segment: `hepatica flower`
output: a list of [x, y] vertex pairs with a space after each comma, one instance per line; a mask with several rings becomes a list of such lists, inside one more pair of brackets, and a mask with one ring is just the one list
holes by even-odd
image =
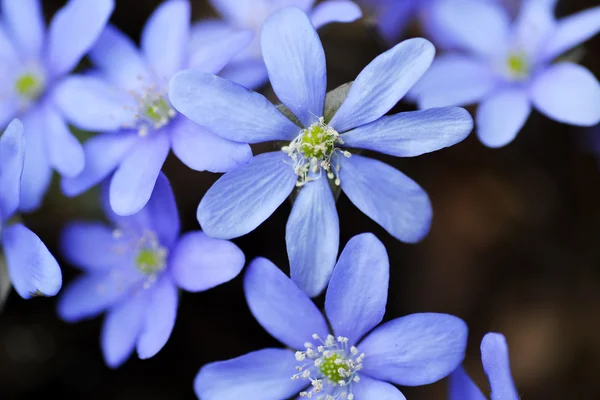
[[[505, 337], [501, 334], [497, 333], [489, 333], [484, 336], [481, 345], [481, 351], [483, 367], [488, 378], [491, 389], [491, 400], [519, 400], [520, 398], [514, 384], [511, 372], [507, 345]], [[450, 393], [449, 400], [486, 400], [486, 398], [475, 384], [466, 373], [462, 367], [458, 367], [450, 376], [449, 385]]]
[[72, 134], [56, 106], [53, 96], [56, 83], [75, 67], [100, 34], [113, 10], [114, 0], [71, 0], [56, 13], [47, 30], [39, 0], [2, 0], [1, 4], [0, 53], [2, 60], [0, 90], [0, 126], [4, 127], [10, 121], [17, 116], [23, 120], [27, 138], [27, 148], [21, 193], [20, 210], [31, 211], [38, 208], [50, 182], [53, 168], [65, 176], [76, 176], [84, 168], [84, 155], [80, 144]]
[[111, 367], [117, 367], [125, 361], [135, 348], [140, 358], [149, 358], [156, 354], [166, 343], [174, 326], [178, 304], [178, 288], [194, 292], [203, 291], [223, 283], [237, 276], [245, 262], [243, 253], [231, 242], [210, 238], [198, 230], [181, 235], [176, 203], [169, 184], [164, 175], [159, 175], [152, 198], [140, 212], [132, 216], [120, 217], [111, 210], [108, 201], [104, 201], [105, 213], [111, 224], [75, 222], [67, 226], [62, 236], [63, 253], [66, 259], [83, 270], [84, 274], [65, 289], [59, 300], [58, 311], [62, 319], [71, 322], [93, 317], [106, 310], [107, 314], [104, 323], [101, 338], [102, 349], [107, 364]]
[[0, 251], [5, 259], [10, 280], [18, 294], [25, 299], [35, 296], [53, 296], [60, 290], [62, 282], [61, 272], [58, 264], [41, 240], [31, 231], [22, 224], [11, 220], [19, 205], [21, 188], [21, 180], [25, 157], [25, 149], [26, 145], [23, 124], [15, 118], [9, 125], [0, 138]]
[[262, 25], [271, 14], [285, 7], [294, 6], [300, 8], [309, 15], [313, 24], [317, 28], [333, 22], [352, 22], [362, 17], [361, 9], [353, 2], [349, 0], [325, 0], [316, 5], [314, 0], [210, 0], [211, 4], [223, 17], [224, 21], [205, 21], [197, 24], [196, 29], [206, 26], [221, 26], [223, 30], [235, 29], [233, 30], [252, 32], [254, 39], [247, 48], [236, 57], [220, 74], [224, 78], [232, 80], [249, 88], [256, 88], [266, 83], [268, 79], [267, 71], [262, 57], [259, 37]]
[[96, 68], [88, 74], [70, 77], [57, 88], [57, 100], [71, 123], [80, 129], [104, 132], [85, 143], [86, 167], [79, 176], [62, 180], [63, 191], [70, 196], [78, 195], [114, 172], [110, 186], [110, 203], [117, 214], [130, 215], [140, 210], [149, 199], [157, 178], [170, 149], [190, 168], [201, 171], [224, 172], [253, 155], [247, 144], [234, 143], [217, 136], [206, 129], [188, 120], [174, 110], [167, 97], [167, 84], [173, 73], [185, 67], [216, 73], [251, 40], [251, 34], [246, 32], [225, 32], [208, 28], [196, 34], [192, 47], [190, 29], [190, 5], [188, 0], [172, 0], [164, 3], [153, 13], [142, 32], [141, 51], [122, 33], [112, 26], [108, 26], [90, 52], [90, 57]]
[[307, 295], [268, 260], [259, 257], [250, 264], [244, 277], [244, 290], [250, 310], [261, 325], [288, 349], [264, 349], [230, 360], [208, 364], [201, 369], [195, 380], [195, 392], [201, 400], [282, 400], [296, 396], [325, 400], [401, 400], [405, 399], [401, 392], [389, 383], [408, 386], [417, 386], [432, 383], [445, 377], [459, 365], [464, 357], [468, 329], [462, 319], [446, 314], [424, 313], [410, 315], [390, 321], [377, 327], [385, 314], [389, 276], [389, 265], [385, 248], [373, 234], [361, 234], [351, 239], [341, 254], [328, 287], [325, 302], [325, 317], [321, 313]]
[[600, 6], [573, 15], [556, 21], [553, 15], [554, 0], [533, 0], [523, 3], [518, 18], [512, 23], [504, 9], [494, 4], [469, 0], [441, 0], [436, 11], [438, 20], [448, 36], [461, 44], [461, 51], [453, 52], [440, 56], [411, 94], [422, 108], [479, 103], [476, 119], [478, 136], [484, 144], [490, 147], [501, 147], [511, 142], [526, 122], [533, 107], [550, 118], [560, 122], [589, 127], [600, 122], [600, 85], [592, 73], [583, 67], [568, 61], [560, 61], [561, 55], [593, 36], [600, 30]]
[[452, 145], [464, 139], [472, 129], [472, 119], [464, 109], [446, 108], [384, 116], [422, 75], [433, 59], [434, 47], [424, 39], [407, 40], [377, 58], [363, 70], [352, 85], [341, 105], [325, 102], [326, 82], [325, 55], [317, 34], [306, 14], [294, 7], [277, 12], [265, 24], [262, 34], [262, 48], [271, 83], [278, 97], [292, 114], [289, 119], [264, 97], [237, 84], [213, 75], [191, 70], [178, 73], [171, 82], [170, 98], [176, 109], [225, 138], [244, 143], [282, 141], [285, 145], [278, 151], [261, 154], [222, 176], [208, 191], [198, 207], [197, 217], [206, 234], [219, 238], [234, 238], [252, 231], [273, 213], [296, 187], [298, 192], [286, 229], [286, 240], [292, 280], [313, 297], [324, 289], [334, 266], [339, 244], [339, 226], [334, 197], [330, 185], [338, 185], [358, 208], [381, 225], [393, 236], [405, 242], [417, 242], [428, 233], [432, 214], [430, 202], [424, 190], [402, 173], [382, 162], [352, 153], [347, 148], [366, 149], [397, 156], [415, 156]]

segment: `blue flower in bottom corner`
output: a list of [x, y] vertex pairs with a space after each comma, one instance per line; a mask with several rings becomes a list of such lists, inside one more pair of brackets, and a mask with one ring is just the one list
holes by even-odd
[[[489, 333], [484, 336], [481, 345], [482, 362], [485, 372], [488, 377], [492, 393], [490, 398], [496, 400], [519, 400], [519, 396], [514, 384], [510, 368], [508, 349], [505, 337], [501, 334], [497, 333]], [[486, 398], [475, 384], [466, 373], [461, 366], [450, 375], [450, 400], [485, 400]]]
[[63, 282], [59, 265], [42, 241], [30, 230], [20, 223], [11, 223], [11, 218], [19, 206], [21, 190], [21, 179], [23, 171], [26, 145], [23, 124], [16, 118], [8, 126], [5, 132], [0, 138], [0, 236], [1, 242], [0, 251], [4, 253], [9, 278], [17, 293], [23, 298], [27, 299], [33, 296], [54, 296], [60, 289]]
[[178, 288], [194, 292], [203, 291], [228, 281], [238, 275], [246, 261], [239, 247], [228, 241], [209, 238], [199, 230], [180, 235], [179, 219], [173, 193], [165, 176], [160, 174], [155, 189], [147, 205], [135, 215], [122, 217], [112, 212], [106, 195], [104, 203], [105, 212], [114, 227], [99, 223], [73, 223], [66, 228], [61, 240], [64, 254], [69, 261], [83, 270], [85, 274], [67, 287], [59, 300], [58, 309], [59, 315], [65, 320], [71, 322], [95, 316], [103, 311], [107, 310], [101, 338], [102, 348], [106, 362], [110, 367], [116, 367], [123, 363], [136, 348], [140, 358], [145, 359], [153, 356], [166, 344], [174, 326], [178, 304]]
[[246, 297], [250, 310], [261, 325], [289, 349], [262, 349], [231, 360], [212, 363], [203, 367], [195, 379], [195, 392], [201, 400], [281, 400], [296, 396], [330, 400], [401, 400], [405, 399], [401, 392], [389, 383], [410, 386], [425, 385], [442, 379], [454, 370], [463, 360], [467, 337], [467, 327], [461, 319], [450, 315], [429, 313], [414, 314], [393, 320], [375, 328], [382, 320], [385, 312], [389, 275], [389, 265], [384, 245], [373, 234], [361, 234], [351, 239], [341, 254], [330, 281], [325, 300], [325, 318], [306, 294], [268, 260], [259, 257], [251, 263], [245, 275], [244, 285]]

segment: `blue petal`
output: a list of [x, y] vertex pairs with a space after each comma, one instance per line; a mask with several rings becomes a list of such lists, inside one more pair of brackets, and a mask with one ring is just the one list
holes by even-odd
[[386, 154], [402, 157], [411, 157], [435, 151], [458, 143], [465, 139], [473, 129], [473, 119], [465, 109], [454, 107], [436, 108], [423, 111], [406, 112], [387, 117], [383, 117], [376, 121], [343, 134], [344, 146], [371, 150]]
[[297, 364], [294, 355], [291, 351], [282, 349], [262, 349], [234, 359], [207, 364], [200, 371], [193, 382], [196, 395], [203, 400], [237, 400], [241, 399], [248, 400], [279, 400], [291, 397], [301, 391], [306, 385], [306, 381], [289, 379], [296, 373], [295, 367]]
[[100, 35], [114, 9], [114, 0], [96, 0], [92, 2], [88, 0], [70, 0], [67, 4], [56, 13], [49, 27], [48, 36], [48, 42], [46, 52], [48, 68], [54, 76], [60, 76], [72, 70], [93, 45]]
[[63, 282], [59, 265], [42, 241], [31, 231], [22, 224], [14, 224], [4, 229], [2, 235], [3, 246], [11, 282], [18, 294], [25, 299], [35, 296], [55, 296], [60, 289]]
[[334, 197], [326, 176], [323, 176], [311, 182], [306, 183], [296, 198], [286, 226], [286, 244], [290, 266], [291, 279], [311, 297], [315, 297], [323, 291], [330, 279], [337, 257], [339, 246], [339, 222]]
[[531, 91], [532, 101], [537, 109], [550, 118], [563, 123], [581, 126], [592, 126], [600, 123], [600, 84], [594, 75], [584, 67], [568, 62], [562, 62], [551, 66], [533, 81]]
[[81, 174], [74, 178], [63, 178], [61, 186], [64, 194], [68, 196], [76, 196], [86, 191], [93, 186], [99, 183], [105, 178], [113, 172], [138, 141], [144, 140], [144, 138], [140, 138], [136, 132], [128, 131], [117, 132], [98, 135], [88, 140], [83, 146], [85, 157], [85, 165]]
[[128, 93], [110, 85], [104, 80], [94, 76], [79, 76], [75, 75], [67, 78], [60, 82], [53, 93], [56, 103], [67, 120], [79, 129], [91, 131], [112, 131], [121, 129], [127, 126], [133, 126], [136, 119], [135, 114], [139, 105], [134, 98]]
[[290, 7], [277, 12], [264, 23], [261, 34], [261, 46], [265, 64], [267, 68], [271, 84], [278, 98], [306, 127], [317, 121], [323, 114], [323, 110], [327, 83], [325, 54], [318, 35], [307, 15], [299, 9]]
[[[2, 66], [5, 71], [10, 71], [10, 67], [16, 69], [20, 67], [21, 63], [20, 56], [14, 46], [14, 44], [3, 24], [0, 24], [0, 56], [3, 61], [3, 65]], [[7, 86], [8, 80], [4, 79], [2, 83]]]
[[218, 74], [230, 60], [248, 46], [254, 37], [254, 33], [252, 31], [236, 29], [221, 21], [211, 20], [205, 20], [193, 25], [191, 30], [190, 45], [190, 58], [188, 64], [190, 68], [213, 74]]
[[250, 89], [255, 89], [265, 85], [268, 81], [268, 73], [265, 65], [262, 59], [251, 59], [235, 60], [230, 63], [221, 71], [219, 75], [224, 78], [230, 80]]
[[184, 67], [188, 56], [188, 43], [190, 32], [190, 5], [188, 0], [171, 0], [160, 5], [149, 18], [143, 30], [141, 40], [141, 47], [148, 61], [159, 78], [167, 80], [176, 72]]
[[244, 279], [244, 289], [248, 305], [252, 313], [265, 330], [282, 343], [295, 350], [305, 349], [304, 343], [312, 340], [312, 335], [316, 333], [322, 338], [327, 337], [329, 330], [326, 322], [320, 311], [304, 292], [293, 283], [286, 275], [267, 259], [257, 257], [248, 267]]
[[182, 236], [173, 250], [169, 260], [169, 268], [174, 281], [181, 288], [187, 291], [196, 292], [204, 291], [229, 281], [237, 276], [241, 271], [245, 263], [244, 253], [233, 243], [225, 240], [211, 238], [199, 231], [194, 231]]
[[4, 127], [8, 125], [13, 119], [19, 115], [20, 103], [19, 99], [14, 95], [10, 96], [6, 96], [0, 104], [0, 126]]
[[5, 221], [9, 219], [19, 206], [19, 202], [21, 186], [21, 178], [24, 164], [25, 152], [25, 138], [23, 125], [19, 119], [14, 119], [8, 126], [5, 131], [0, 137], [0, 225]]
[[256, 143], [275, 140], [292, 140], [299, 134], [300, 128], [291, 122], [280, 112], [262, 95], [252, 92], [240, 85], [210, 74], [192, 70], [186, 70], [176, 74], [170, 82], [169, 95], [170, 101], [177, 110], [195, 122], [207, 128], [218, 135], [230, 140], [243, 143]]
[[414, 38], [402, 42], [373, 60], [358, 76], [354, 82], [345, 100], [330, 122], [331, 126], [339, 132], [344, 132], [356, 127], [375, 121], [389, 111], [409, 90], [423, 75], [433, 61], [435, 49], [429, 41], [421, 38]]
[[46, 142], [50, 165], [54, 167], [61, 175], [69, 177], [74, 177], [82, 172], [85, 164], [83, 147], [69, 129], [68, 125], [63, 118], [55, 108], [48, 104], [41, 107], [45, 125], [44, 133], [47, 137]]
[[508, 144], [513, 140], [524, 125], [530, 115], [531, 109], [531, 103], [525, 90], [518, 88], [511, 88], [495, 93], [481, 103], [477, 111], [476, 117], [478, 129], [477, 134], [482, 143], [489, 147], [497, 148]]
[[2, 0], [1, 6], [4, 25], [9, 33], [13, 41], [24, 59], [39, 59], [44, 42], [45, 30], [44, 16], [41, 8], [39, 0], [22, 0], [17, 2], [13, 0]]
[[547, 41], [541, 56], [543, 60], [550, 60], [555, 57], [580, 44], [594, 36], [600, 31], [600, 5], [560, 19], [557, 23], [553, 33]]
[[248, 164], [241, 165], [231, 170], [214, 183], [212, 187], [208, 190], [198, 206], [197, 217], [205, 233], [213, 238], [230, 239], [244, 235], [252, 231], [264, 221], [279, 207], [292, 191], [297, 181], [297, 176], [292, 168], [290, 157], [281, 151], [259, 154], [252, 158]]
[[150, 290], [143, 290], [125, 299], [108, 312], [103, 325], [101, 336], [101, 344], [105, 361], [109, 367], [116, 368], [126, 361], [133, 351], [143, 326], [144, 320], [150, 301]]
[[367, 9], [375, 18], [378, 30], [380, 34], [387, 43], [392, 44], [397, 43], [400, 36], [406, 29], [409, 23], [416, 17], [419, 10], [419, 4], [423, 0], [405, 0], [401, 1], [393, 0], [358, 0], [357, 2]]
[[315, 28], [319, 28], [330, 23], [337, 22], [346, 23], [356, 21], [362, 17], [362, 13], [360, 7], [351, 1], [347, 0], [329, 0], [318, 4], [313, 9], [311, 15], [312, 22]]
[[373, 399], [380, 400], [406, 400], [405, 396], [396, 388], [392, 385], [388, 383], [370, 378], [362, 375], [359, 382], [352, 385], [352, 393], [354, 394], [354, 398], [358, 400], [369, 400]]
[[497, 333], [489, 333], [484, 336], [481, 345], [482, 361], [484, 369], [488, 377], [492, 392], [492, 399], [513, 400], [519, 400], [519, 396], [515, 387], [510, 368], [508, 349], [505, 337], [501, 334]]
[[449, 377], [449, 400], [486, 400], [486, 398], [477, 386], [466, 373], [462, 366], [459, 366]]
[[135, 214], [144, 207], [150, 198], [157, 178], [169, 152], [170, 148], [169, 138], [164, 130], [150, 133], [150, 134], [135, 144], [130, 153], [126, 155], [113, 175], [110, 186], [110, 202], [115, 213], [125, 216]]
[[465, 352], [467, 337], [467, 326], [461, 319], [447, 314], [419, 313], [396, 319], [382, 325], [369, 334], [359, 346], [359, 350], [367, 355], [364, 362], [363, 372], [373, 378], [389, 381], [396, 384], [407, 386], [418, 386], [433, 383], [447, 376], [462, 362]]
[[258, 9], [256, 0], [210, 0], [211, 5], [216, 9], [218, 13], [222, 15], [227, 22], [235, 26], [244, 26], [251, 25], [246, 23], [256, 15], [256, 10]]
[[137, 341], [137, 351], [139, 358], [144, 359], [152, 357], [161, 350], [168, 340], [174, 327], [178, 305], [178, 293], [177, 288], [173, 283], [168, 276], [164, 275], [149, 290], [150, 294], [144, 317], [143, 325]]
[[394, 168], [380, 161], [356, 155], [352, 155], [349, 159], [342, 157], [340, 175], [342, 188], [354, 205], [380, 225], [394, 237], [404, 242], [414, 243], [419, 241], [426, 236], [430, 228], [432, 216], [431, 204], [426, 192], [417, 184], [405, 175]]
[[538, 0], [536, 1], [524, 1], [520, 6], [519, 12], [513, 26], [514, 36], [513, 41], [517, 43], [518, 51], [524, 52], [530, 60], [538, 60], [541, 52], [556, 28], [556, 20], [554, 16], [554, 9], [556, 4], [556, 0]]
[[247, 162], [252, 158], [252, 150], [248, 144], [234, 142], [223, 138], [213, 133], [192, 121], [184, 117], [180, 117], [173, 121], [169, 127], [171, 134], [172, 147], [175, 154], [181, 161], [189, 167], [197, 171], [226, 172], [237, 166]]
[[352, 237], [344, 249], [334, 270], [327, 292], [325, 303], [325, 309], [327, 316], [335, 335], [347, 337], [350, 344], [355, 344], [368, 332], [381, 322], [385, 313], [389, 281], [389, 264], [386, 250], [382, 243], [371, 232]]

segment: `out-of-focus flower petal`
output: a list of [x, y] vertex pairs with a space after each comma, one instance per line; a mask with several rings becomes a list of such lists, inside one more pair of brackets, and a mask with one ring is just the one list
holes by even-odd
[[5, 131], [0, 137], [0, 224], [10, 218], [17, 209], [19, 204], [21, 185], [21, 178], [24, 165], [25, 153], [25, 145], [26, 147], [23, 125], [20, 120], [14, 119], [8, 126]]
[[224, 78], [235, 82], [249, 89], [255, 89], [262, 86], [268, 82], [268, 73], [265, 65], [262, 59], [249, 59], [237, 60], [233, 61], [222, 70], [219, 75]]
[[22, 57], [25, 59], [39, 59], [44, 42], [45, 30], [45, 26], [43, 14], [40, 4], [40, 0], [23, 0], [19, 1], [9, 0], [2, 0], [1, 6], [3, 21], [5, 26]]
[[360, 7], [352, 1], [346, 0], [327, 0], [315, 6], [310, 16], [312, 22], [316, 29], [333, 22], [347, 23], [355, 21], [362, 17], [362, 13]]
[[481, 391], [466, 373], [463, 367], [459, 366], [449, 377], [449, 400], [487, 400]]
[[481, 345], [482, 363], [489, 380], [492, 392], [491, 397], [493, 399], [519, 400], [520, 398], [514, 384], [511, 372], [508, 351], [508, 347], [504, 336], [497, 333], [489, 333], [484, 336]]
[[47, 136], [46, 141], [50, 165], [54, 167], [61, 175], [69, 177], [75, 177], [83, 171], [85, 161], [83, 147], [77, 139], [71, 132], [66, 122], [56, 109], [49, 104], [42, 107], [44, 123], [44, 134]]
[[516, 50], [525, 52], [531, 60], [537, 60], [544, 45], [551, 35], [555, 30], [556, 20], [554, 16], [555, 0], [536, 0], [534, 1], [522, 1], [519, 13], [514, 24], [514, 32], [516, 43]]

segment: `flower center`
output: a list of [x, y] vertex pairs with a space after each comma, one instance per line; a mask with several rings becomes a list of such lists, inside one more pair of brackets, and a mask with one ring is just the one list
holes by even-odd
[[282, 147], [282, 150], [291, 157], [294, 163], [294, 169], [298, 177], [297, 186], [302, 186], [307, 182], [319, 178], [324, 169], [329, 179], [335, 179], [336, 185], [340, 185], [339, 173], [339, 164], [335, 162], [334, 157], [338, 152], [346, 157], [350, 157], [351, 153], [341, 149], [336, 145], [344, 143], [339, 133], [325, 123], [322, 116], [318, 122], [313, 124], [309, 127], [302, 130], [298, 136], [287, 146]]
[[136, 268], [143, 273], [147, 275], [155, 275], [166, 267], [167, 249], [161, 246], [153, 232], [150, 232], [145, 234], [140, 240], [137, 253], [135, 259]]
[[30, 72], [28, 72], [23, 74], [18, 77], [15, 83], [15, 89], [18, 95], [24, 99], [28, 101], [34, 100], [38, 98], [42, 92], [44, 88], [44, 83], [40, 76]]
[[530, 71], [530, 66], [527, 59], [526, 55], [522, 53], [513, 53], [509, 55], [506, 61], [506, 65], [509, 77], [515, 80], [521, 80], [529, 77]]
[[335, 338], [330, 334], [324, 341], [315, 333], [312, 338], [321, 343], [316, 345], [311, 342], [304, 343], [306, 350], [296, 352], [296, 361], [308, 361], [296, 367], [297, 373], [290, 378], [294, 380], [302, 379], [310, 381], [311, 386], [310, 390], [299, 392], [300, 397], [313, 398], [328, 400], [353, 400], [352, 385], [361, 381], [358, 373], [362, 368], [362, 363], [365, 356], [364, 352], [359, 355], [358, 349], [353, 346], [348, 349], [348, 338], [342, 337]]
[[135, 94], [134, 95], [137, 99], [139, 105], [136, 111], [135, 116], [138, 122], [137, 125], [138, 132], [140, 136], [146, 136], [150, 130], [156, 130], [161, 128], [168, 124], [176, 115], [177, 113], [162, 93], [157, 92], [154, 87], [150, 87], [143, 95]]

